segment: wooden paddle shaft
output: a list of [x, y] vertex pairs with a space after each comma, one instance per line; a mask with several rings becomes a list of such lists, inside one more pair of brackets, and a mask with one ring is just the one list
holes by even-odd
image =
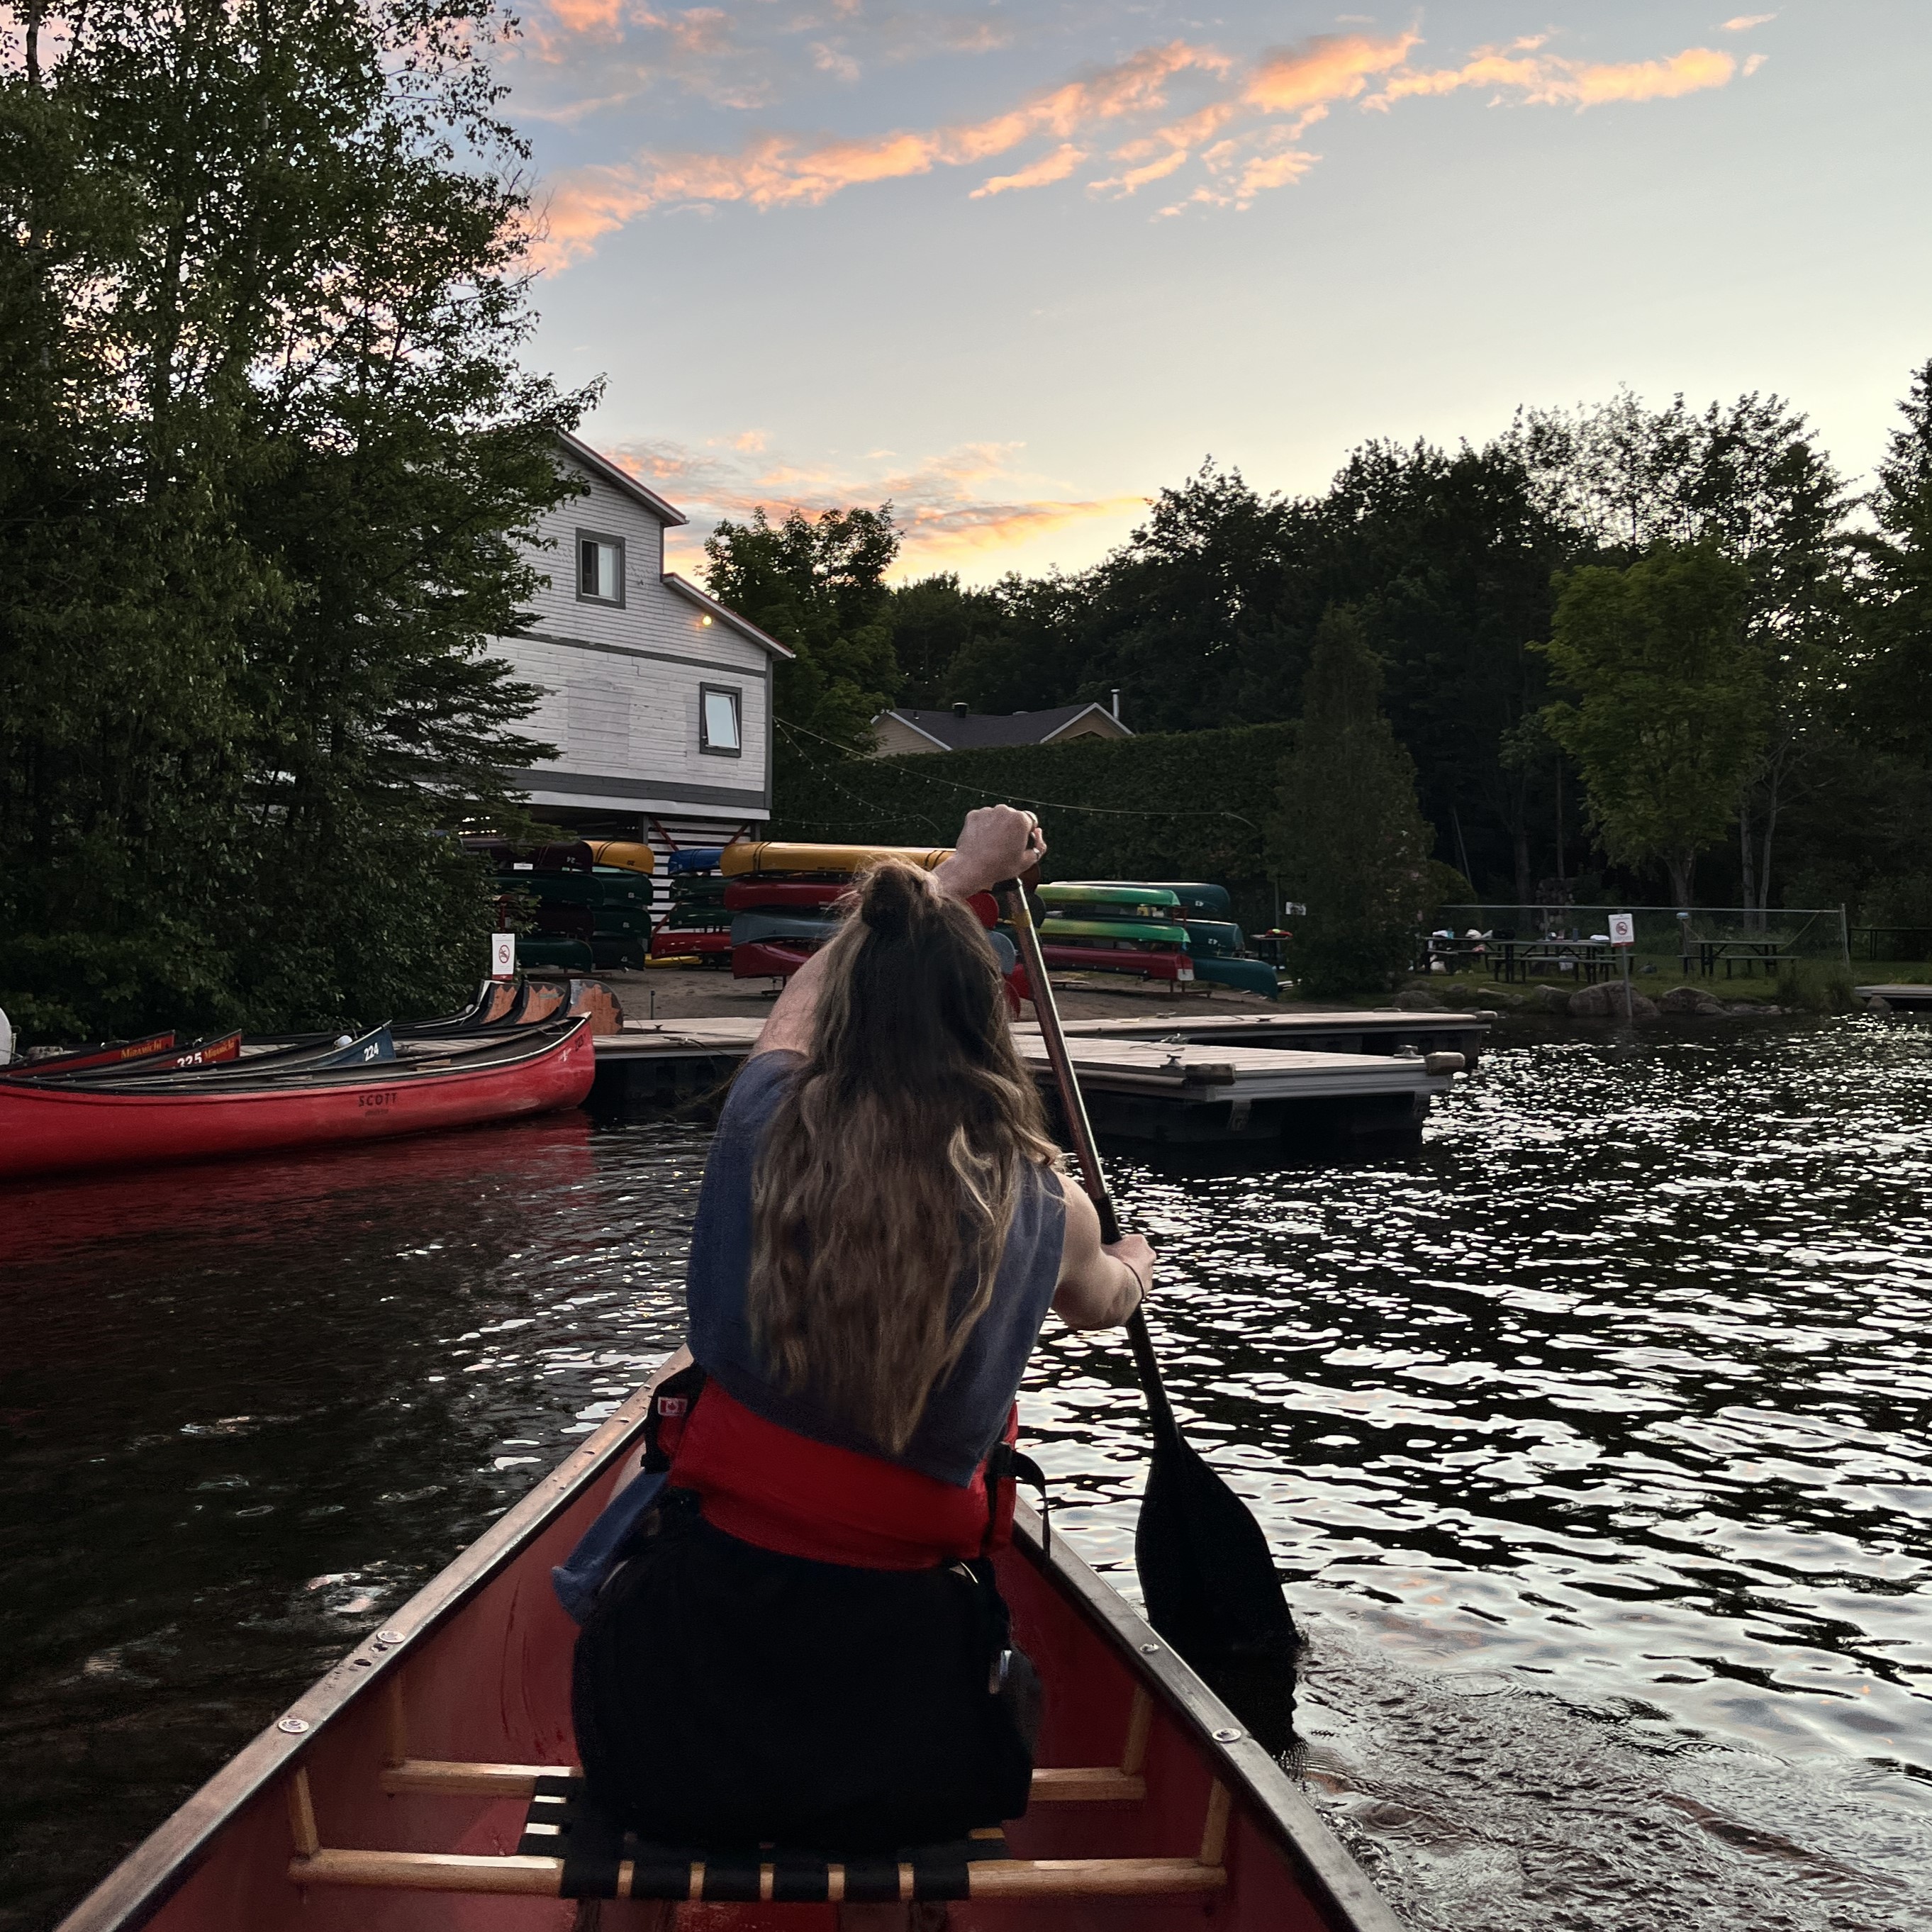
[[[995, 887], [1024, 965], [1042, 1038], [1060, 1094], [1064, 1119], [1087, 1191], [1099, 1216], [1103, 1242], [1113, 1244], [1122, 1238], [1083, 1098], [1072, 1063], [1024, 885], [1012, 879]], [[1165, 1442], [1178, 1436], [1178, 1431], [1142, 1307], [1137, 1305], [1126, 1325], [1156, 1438]]]

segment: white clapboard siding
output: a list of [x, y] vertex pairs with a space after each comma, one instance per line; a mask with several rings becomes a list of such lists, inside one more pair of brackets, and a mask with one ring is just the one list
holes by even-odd
[[[566, 467], [589, 488], [542, 519], [530, 560], [545, 578], [529, 602], [526, 631], [494, 646], [545, 695], [522, 729], [559, 748], [556, 758], [532, 769], [525, 782], [534, 804], [599, 812], [670, 812], [754, 824], [770, 817], [769, 731], [772, 652], [724, 617], [709, 613], [663, 580], [663, 520], [644, 504], [568, 457]], [[622, 539], [626, 600], [621, 607], [578, 597], [577, 547], [580, 535]], [[701, 692], [706, 686], [728, 687], [739, 694], [742, 750], [736, 758], [706, 752], [700, 742]]]

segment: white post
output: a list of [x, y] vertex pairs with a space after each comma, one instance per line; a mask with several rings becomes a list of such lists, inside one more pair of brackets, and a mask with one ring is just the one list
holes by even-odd
[[1627, 1023], [1634, 1023], [1634, 1005], [1630, 959], [1635, 940], [1635, 915], [1627, 913], [1610, 914], [1607, 923], [1611, 942], [1621, 955], [1625, 998]]

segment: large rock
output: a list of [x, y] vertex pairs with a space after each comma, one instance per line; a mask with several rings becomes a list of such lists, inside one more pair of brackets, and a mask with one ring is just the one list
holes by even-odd
[[[1568, 1014], [1574, 1018], [1622, 1019], [1626, 1017], [1626, 993], [1622, 982], [1600, 983], [1580, 989], [1569, 995], [1566, 1006]], [[1631, 991], [1629, 995], [1628, 1016], [1636, 1019], [1654, 1018], [1658, 1008], [1646, 995]]]
[[1572, 996], [1569, 990], [1558, 986], [1539, 984], [1532, 989], [1529, 995], [1529, 1004], [1537, 1010], [1554, 1015], [1568, 1015]]
[[1723, 1015], [1728, 1010], [1724, 1004], [1705, 989], [1688, 984], [1673, 988], [1662, 995], [1657, 1003], [1659, 1012], [1668, 1015], [1708, 1016]]
[[1442, 1000], [1431, 991], [1422, 988], [1411, 988], [1395, 994], [1390, 1004], [1394, 1009], [1407, 1011], [1444, 1011]]

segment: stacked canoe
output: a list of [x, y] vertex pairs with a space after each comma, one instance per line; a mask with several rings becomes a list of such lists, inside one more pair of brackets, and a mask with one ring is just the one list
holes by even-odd
[[519, 966], [557, 968], [579, 973], [642, 967], [651, 940], [656, 855], [647, 844], [631, 841], [581, 840], [518, 849], [499, 841], [479, 843], [495, 866], [497, 891], [532, 894], [537, 901], [534, 932], [518, 937], [517, 952]]
[[1244, 934], [1231, 917], [1232, 902], [1225, 886], [1202, 882], [1087, 881], [1042, 886], [1036, 894], [1045, 913], [1040, 927], [1044, 956], [1049, 966], [1062, 970], [1096, 970], [1181, 983], [1208, 982], [1275, 998], [1279, 986], [1272, 967], [1250, 956]]
[[[720, 868], [727, 879], [724, 902], [731, 916], [731, 966], [735, 977], [790, 977], [838, 929], [844, 906], [865, 869], [886, 859], [899, 859], [931, 872], [952, 855], [949, 848], [902, 848], [742, 841], [724, 848]], [[1012, 975], [1018, 953], [1006, 934], [992, 932], [1004, 974]], [[994, 928], [998, 912], [991, 895], [981, 894], [968, 902], [985, 927]]]
[[698, 964], [721, 969], [730, 962], [731, 916], [724, 902], [728, 881], [718, 870], [722, 848], [701, 848], [675, 851], [668, 860], [672, 908], [657, 926], [650, 942], [650, 963], [658, 965]]

